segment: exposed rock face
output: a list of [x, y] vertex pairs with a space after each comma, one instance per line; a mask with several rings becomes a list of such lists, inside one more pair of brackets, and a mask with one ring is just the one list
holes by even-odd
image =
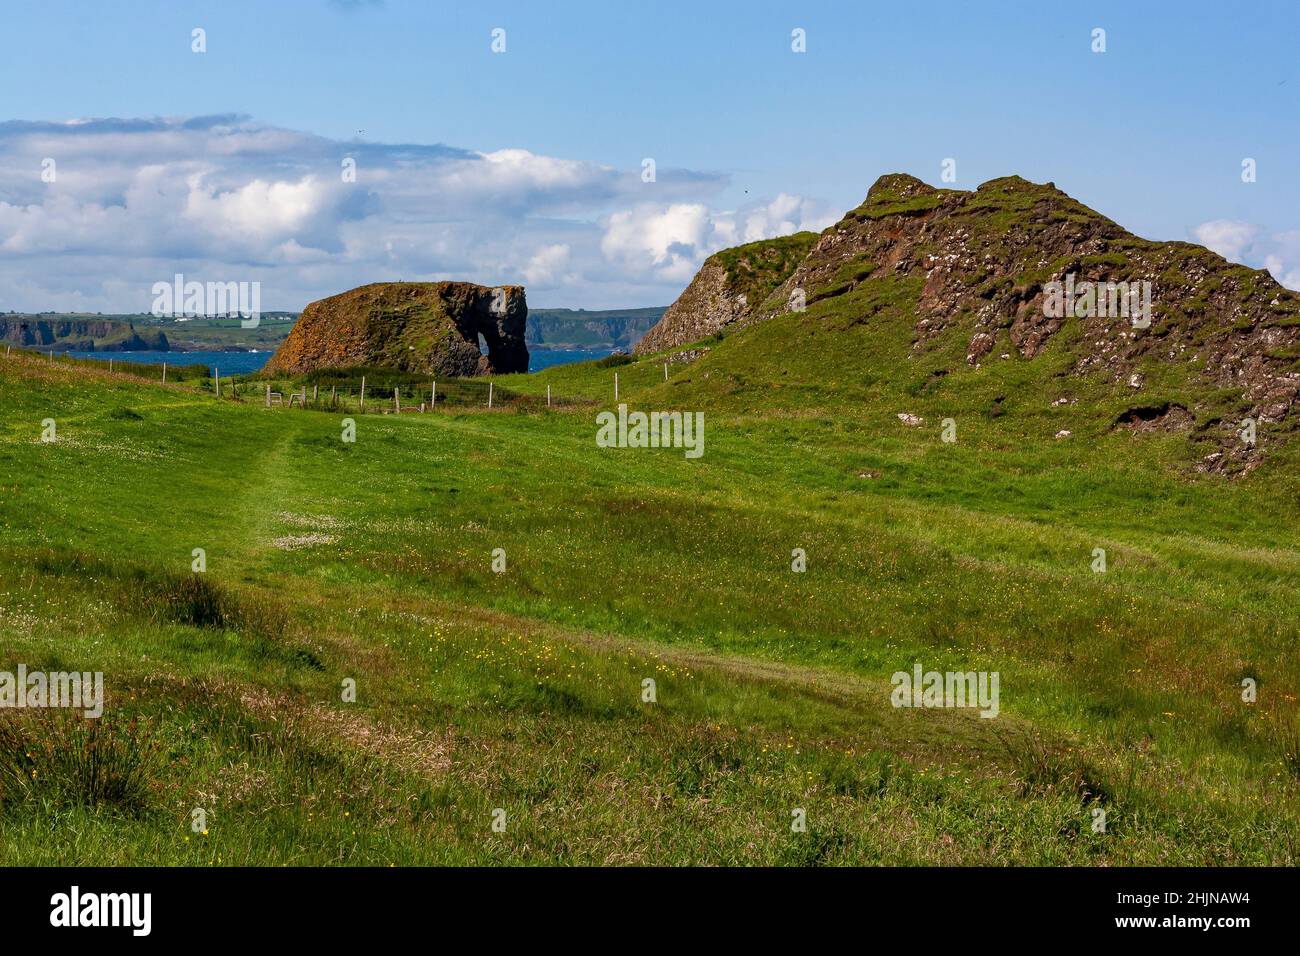
[[[1236, 439], [1242, 417], [1273, 425], [1300, 410], [1300, 296], [1282, 288], [1266, 271], [1233, 264], [1199, 245], [1142, 240], [1048, 184], [1039, 186], [1014, 176], [993, 180], [972, 191], [936, 189], [906, 174], [881, 176], [863, 203], [821, 234], [803, 257], [759, 303], [727, 300], [717, 291], [725, 286], [713, 261], [749, 247], [726, 251], [712, 258], [660, 324], [646, 339], [652, 345], [730, 324], [742, 326], [795, 310], [789, 303], [801, 298], [809, 308], [835, 309], [852, 322], [864, 296], [853, 293], [878, 288], [891, 315], [912, 325], [912, 353], [918, 357], [961, 338], [968, 367], [1018, 357], [1031, 360], [1050, 349], [1065, 356], [1072, 373], [1100, 377], [1143, 404], [1149, 381], [1182, 382], [1204, 393], [1213, 388], [1236, 390], [1242, 399], [1230, 415], [1189, 407], [1161, 417], [1160, 428], [1189, 428], [1222, 447], [1204, 460], [1205, 470], [1241, 470], [1259, 461], [1259, 449]], [[1150, 325], [1139, 328], [1128, 315], [1078, 304], [1066, 314], [1049, 307], [1049, 285], [1069, 278], [1072, 284], [1150, 283]]]
[[744, 294], [731, 295], [728, 291], [726, 270], [716, 261], [716, 257], [711, 257], [703, 265], [688, 287], [669, 308], [662, 319], [643, 336], [634, 349], [635, 354], [647, 354], [704, 338], [749, 313], [749, 305]]
[[771, 240], [765, 240], [722, 251], [708, 258], [687, 288], [637, 344], [634, 350], [636, 354], [647, 354], [697, 341], [730, 326], [742, 327], [778, 285], [787, 278], [815, 241], [817, 235], [807, 232]]
[[[297, 375], [321, 368], [376, 366], [447, 376], [468, 376], [491, 373], [527, 372], [529, 359], [525, 338], [527, 307], [522, 286], [487, 287], [464, 282], [374, 283], [309, 304], [287, 338], [267, 364], [267, 372]], [[480, 354], [479, 335], [485, 340], [489, 354]]]

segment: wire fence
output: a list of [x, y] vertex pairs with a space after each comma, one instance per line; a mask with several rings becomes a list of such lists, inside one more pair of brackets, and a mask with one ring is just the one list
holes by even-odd
[[407, 414], [450, 410], [495, 409], [537, 410], [549, 407], [559, 408], [590, 404], [589, 400], [553, 395], [548, 387], [547, 394], [527, 394], [497, 385], [493, 380], [482, 378], [454, 378], [375, 387], [368, 380], [354, 385], [287, 383], [252, 381], [232, 382], [222, 388], [223, 397], [262, 401], [267, 407], [367, 414]]
[[261, 373], [221, 377], [219, 369], [205, 364], [141, 363], [117, 358], [110, 354], [101, 359], [75, 358], [65, 352], [24, 349], [11, 344], [3, 346], [5, 358], [104, 372], [165, 384], [189, 386], [225, 400], [263, 404], [267, 407], [362, 414], [407, 414], [446, 410], [501, 409], [531, 410], [585, 406], [622, 398], [620, 393], [669, 381], [671, 365], [678, 361], [676, 356], [642, 363], [619, 355], [596, 363], [610, 375], [605, 384], [585, 383], [574, 392], [599, 390], [600, 394], [557, 394], [551, 389], [525, 392], [499, 385], [491, 377], [433, 379], [424, 374], [383, 368], [323, 369], [295, 378], [278, 378]]

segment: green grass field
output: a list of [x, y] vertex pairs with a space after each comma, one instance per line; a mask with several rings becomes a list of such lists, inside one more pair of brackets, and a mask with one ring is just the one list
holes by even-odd
[[[694, 364], [584, 364], [495, 380], [508, 399], [490, 411], [466, 397], [430, 415], [355, 414], [356, 442], [343, 442], [341, 413], [264, 407], [255, 390], [242, 401], [14, 355], [0, 369], [0, 669], [104, 671], [109, 703], [98, 723], [49, 712], [0, 711], [0, 864], [113, 864], [1287, 864], [1300, 852], [1300, 658], [1300, 475], [1294, 443], [1280, 443], [1262, 467], [1240, 480], [1194, 474], [1189, 437], [1112, 428], [1119, 400], [1098, 386], [1043, 374], [1051, 354], [937, 378], [958, 356], [902, 360], [907, 333], [865, 324], [840, 330], [835, 354], [791, 347], [791, 336], [823, 332], [815, 309], [795, 328], [783, 316], [717, 342]], [[706, 451], [597, 448], [595, 414], [613, 407], [613, 373], [632, 408], [703, 410]], [[891, 707], [891, 673], [925, 669], [999, 672], [1001, 713]], [[942, 418], [956, 420], [957, 442], [940, 441]], [[1242, 702], [1242, 679], [1257, 681], [1258, 701]], [[807, 552], [807, 572], [792, 572], [793, 549]], [[1093, 572], [1095, 548], [1106, 549], [1107, 571]], [[56, 441], [41, 441], [44, 419], [55, 419]], [[565, 406], [544, 408], [547, 384]], [[897, 412], [926, 419], [909, 429]], [[190, 570], [201, 547], [207, 571]]]

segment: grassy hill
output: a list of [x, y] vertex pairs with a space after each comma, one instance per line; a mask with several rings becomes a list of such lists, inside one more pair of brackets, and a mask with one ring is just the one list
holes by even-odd
[[[1113, 427], [1114, 401], [1085, 382], [1061, 380], [1053, 353], [935, 375], [958, 350], [911, 360], [912, 336], [883, 305], [914, 292], [906, 278], [859, 291], [851, 317], [828, 300], [698, 345], [664, 372], [664, 355], [495, 378], [504, 400], [490, 412], [465, 396], [433, 415], [356, 415], [356, 443], [341, 442], [341, 414], [276, 408], [16, 356], [0, 361], [0, 668], [104, 670], [110, 701], [98, 726], [30, 712], [0, 713], [0, 863], [221, 864], [255, 863], [1283, 864], [1300, 852], [1300, 772], [1295, 608], [1300, 607], [1300, 483], [1294, 443], [1283, 443], [1244, 478], [1195, 473], [1188, 434]], [[611, 406], [614, 373], [632, 408], [704, 410], [707, 451], [693, 462], [678, 451], [597, 448], [594, 415]], [[1002, 713], [892, 708], [890, 675], [919, 661], [928, 669], [998, 670]], [[111, 771], [92, 784], [80, 768], [86, 735]], [[1258, 681], [1258, 702], [1242, 702], [1242, 679]], [[39, 441], [44, 418], [56, 419], [58, 441]], [[943, 417], [956, 419], [957, 442], [940, 440]], [[207, 572], [191, 572], [193, 548], [206, 550]], [[807, 572], [791, 571], [793, 548], [807, 551]], [[808, 832], [791, 831], [794, 809], [806, 810]], [[207, 832], [191, 831], [193, 809], [207, 812]], [[1094, 548], [1107, 550], [1107, 572], [1093, 572]], [[344, 680], [356, 680], [356, 703], [340, 700]], [[642, 701], [644, 679], [656, 680], [656, 702]], [[1052, 405], [1068, 383], [1074, 404]]]

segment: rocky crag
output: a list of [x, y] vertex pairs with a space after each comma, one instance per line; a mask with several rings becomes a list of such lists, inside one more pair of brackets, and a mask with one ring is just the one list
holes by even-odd
[[[1052, 349], [1065, 356], [1072, 374], [1101, 377], [1135, 396], [1126, 427], [1218, 430], [1222, 446], [1203, 462], [1205, 470], [1250, 468], [1260, 457], [1263, 446], [1231, 440], [1241, 421], [1228, 421], [1210, 407], [1196, 408], [1194, 394], [1227, 389], [1239, 396], [1240, 415], [1264, 427], [1295, 418], [1300, 397], [1300, 296], [1283, 288], [1265, 271], [1234, 264], [1206, 248], [1189, 243], [1144, 241], [1049, 184], [1037, 185], [1015, 176], [993, 180], [972, 191], [937, 189], [905, 174], [881, 176], [863, 203], [811, 241], [802, 255], [791, 256], [793, 236], [716, 253], [637, 349], [651, 353], [804, 309], [841, 310], [849, 322], [865, 297], [854, 294], [885, 282], [909, 290], [906, 300], [891, 306], [891, 320], [911, 324], [911, 353], [918, 357], [961, 339], [966, 365], [1018, 358], [1032, 361]], [[1150, 283], [1149, 326], [1076, 298], [1066, 314], [1052, 300], [1055, 282], [1075, 286]], [[1155, 373], [1165, 385], [1187, 385], [1191, 403], [1144, 406], [1140, 398], [1148, 374]], [[754, 261], [767, 263], [760, 282], [753, 282]]]
[[[525, 340], [527, 307], [522, 286], [487, 287], [464, 282], [438, 282], [430, 283], [374, 283], [308, 304], [287, 338], [265, 366], [270, 374], [302, 374], [323, 368], [380, 367], [445, 376], [466, 376], [527, 371], [529, 358]], [[480, 335], [487, 348], [487, 354], [480, 353]]]
[[668, 309], [662, 318], [638, 342], [634, 351], [638, 354], [647, 354], [705, 338], [730, 326], [741, 327], [757, 314], [757, 308], [795, 269], [817, 240], [817, 234], [802, 232], [791, 236], [751, 243], [717, 253], [707, 259], [688, 287]]

